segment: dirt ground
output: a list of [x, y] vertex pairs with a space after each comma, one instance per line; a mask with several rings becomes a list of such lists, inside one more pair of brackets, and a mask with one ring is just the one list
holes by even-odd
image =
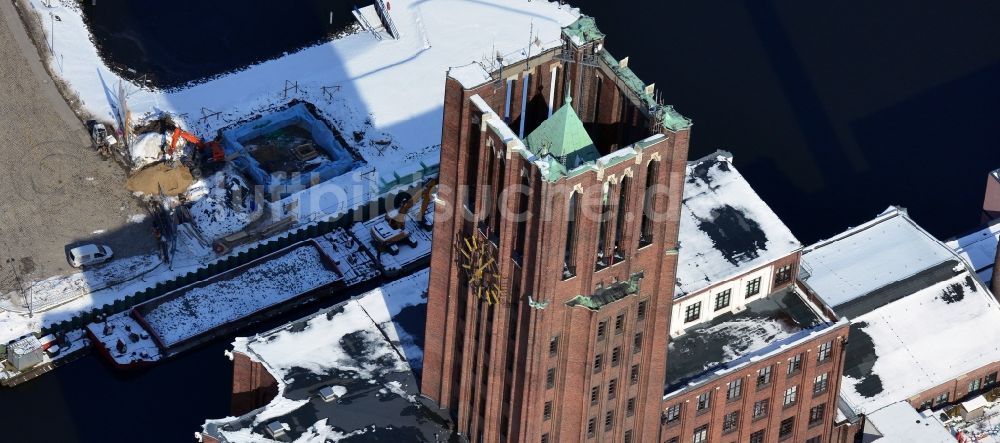
[[192, 174], [186, 166], [182, 165], [171, 167], [162, 162], [134, 173], [127, 181], [125, 185], [128, 190], [134, 192], [139, 192], [151, 195], [157, 194], [161, 191], [168, 196], [176, 196], [186, 191], [193, 181]]
[[9, 289], [13, 263], [17, 263], [28, 280], [35, 280], [72, 271], [65, 258], [66, 245], [88, 242], [107, 244], [115, 251], [116, 258], [154, 251], [150, 217], [141, 218], [145, 211], [124, 187], [125, 173], [112, 161], [105, 161], [91, 148], [86, 132], [59, 95], [41, 64], [10, 2], [0, 2], [0, 76], [0, 295]]

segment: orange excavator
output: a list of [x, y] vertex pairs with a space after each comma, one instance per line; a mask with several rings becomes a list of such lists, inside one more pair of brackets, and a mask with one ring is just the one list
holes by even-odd
[[225, 153], [223, 148], [217, 141], [213, 141], [206, 143], [196, 136], [177, 127], [174, 130], [168, 150], [168, 155], [172, 155], [174, 152], [178, 141], [181, 137], [188, 142], [193, 144], [200, 150], [211, 149], [211, 157], [213, 161], [221, 162], [225, 160]]
[[385, 214], [384, 219], [372, 225], [370, 229], [372, 239], [377, 250], [395, 255], [399, 252], [399, 243], [405, 243], [412, 247], [417, 245], [416, 241], [405, 228], [405, 220], [409, 211], [418, 201], [421, 203], [420, 210], [417, 215], [417, 222], [424, 230], [429, 230], [430, 226], [426, 218], [426, 213], [432, 198], [432, 192], [437, 183], [437, 178], [430, 178], [413, 192], [414, 196], [398, 208], [391, 210]]

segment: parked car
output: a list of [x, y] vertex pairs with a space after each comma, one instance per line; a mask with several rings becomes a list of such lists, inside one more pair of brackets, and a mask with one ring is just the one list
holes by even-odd
[[67, 254], [67, 258], [70, 265], [74, 267], [78, 267], [89, 266], [105, 262], [111, 259], [113, 255], [113, 251], [107, 246], [91, 244], [87, 244], [70, 249]]

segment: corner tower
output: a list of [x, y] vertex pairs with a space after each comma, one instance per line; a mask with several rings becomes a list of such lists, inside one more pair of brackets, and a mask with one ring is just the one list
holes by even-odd
[[651, 441], [659, 437], [670, 313], [676, 270], [678, 223], [691, 122], [656, 100], [653, 86], [643, 84], [627, 66], [604, 50], [604, 36], [586, 16], [563, 29], [561, 41], [529, 58], [499, 57], [497, 66], [474, 64], [450, 70], [446, 81], [439, 195], [436, 210], [421, 392], [453, 412], [459, 431], [477, 442]]

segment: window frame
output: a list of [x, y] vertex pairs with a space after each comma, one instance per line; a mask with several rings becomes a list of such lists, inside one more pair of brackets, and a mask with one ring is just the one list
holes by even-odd
[[779, 441], [791, 437], [793, 433], [794, 435], [795, 416], [793, 416], [785, 419], [780, 422], [778, 430], [779, 435]]
[[[731, 305], [731, 301], [732, 289], [728, 288], [715, 294], [714, 303], [714, 311], [718, 311], [727, 308]], [[720, 304], [720, 300], [724, 300], [724, 303]]]
[[816, 376], [813, 381], [813, 392], [814, 396], [826, 393], [829, 388], [829, 371], [824, 373]]
[[773, 375], [773, 365], [769, 365], [758, 369], [757, 373], [756, 382], [756, 386], [758, 390], [766, 387], [771, 384]]
[[664, 420], [667, 425], [679, 423], [682, 416], [683, 408], [681, 403], [677, 403], [670, 406], [665, 410], [664, 415]]
[[737, 400], [742, 397], [742, 378], [737, 378], [727, 384], [727, 401], [732, 401]]
[[712, 391], [706, 391], [696, 397], [696, 413], [703, 413], [707, 411], [711, 408], [711, 403]]
[[783, 284], [791, 281], [792, 268], [792, 264], [786, 264], [776, 270], [775, 275], [775, 284]]
[[808, 425], [811, 427], [821, 424], [825, 421], [826, 409], [826, 403], [821, 403], [810, 408], [808, 420]]
[[757, 401], [753, 403], [752, 410], [752, 418], [755, 420], [764, 418], [769, 415], [770, 398], [766, 398]]
[[820, 363], [828, 361], [832, 356], [832, 347], [833, 343], [832, 340], [821, 344], [818, 349], [817, 356], [817, 362]]
[[801, 372], [803, 364], [802, 365], [803, 355], [804, 354], [800, 353], [789, 358], [788, 363], [787, 375], [790, 376], [796, 375], [797, 373]]
[[784, 391], [783, 398], [783, 407], [787, 408], [794, 406], [798, 403], [798, 385], [794, 385], [789, 387]]
[[748, 281], [746, 284], [745, 298], [750, 298], [759, 295], [761, 291], [761, 287], [762, 277], [757, 277], [752, 280]]
[[685, 307], [685, 317], [684, 323], [689, 323], [697, 320], [700, 318], [701, 310], [701, 301], [698, 302], [689, 305]]
[[739, 411], [734, 411], [727, 413], [723, 416], [722, 425], [722, 431], [724, 434], [736, 431], [739, 427]]

